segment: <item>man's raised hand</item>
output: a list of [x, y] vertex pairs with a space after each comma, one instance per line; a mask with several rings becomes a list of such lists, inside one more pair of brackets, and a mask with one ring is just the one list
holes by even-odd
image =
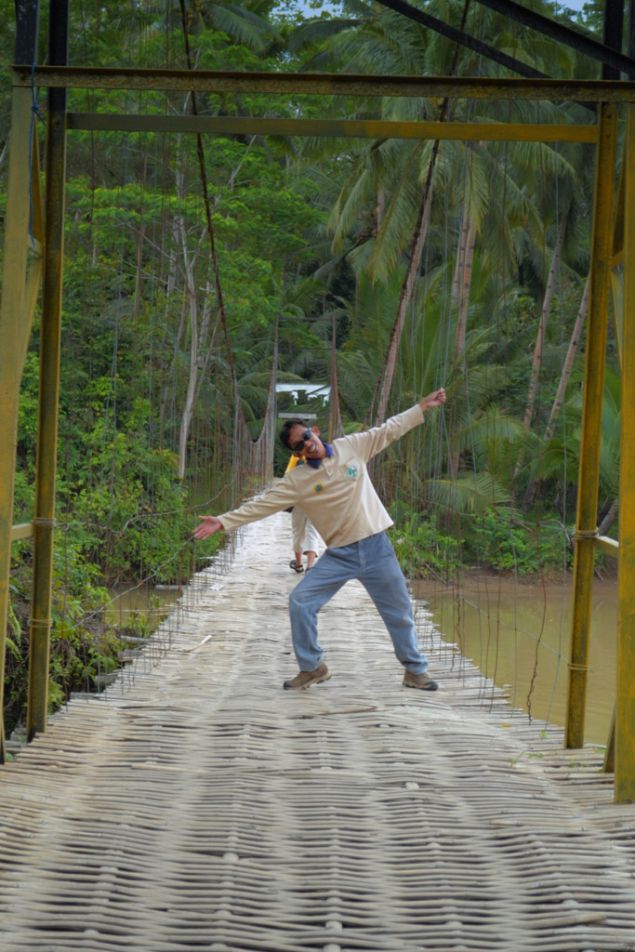
[[437, 389], [425, 397], [420, 402], [420, 406], [423, 411], [433, 408], [441, 406], [446, 402], [446, 392], [444, 388]]

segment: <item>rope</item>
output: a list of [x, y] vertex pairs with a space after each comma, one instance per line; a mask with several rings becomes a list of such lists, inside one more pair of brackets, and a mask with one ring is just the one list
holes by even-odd
[[[211, 207], [202, 136], [197, 132], [196, 137], [198, 162], [206, 225], [213, 271], [215, 291], [225, 339], [227, 357], [235, 398], [238, 402], [238, 391], [234, 357], [232, 348], [220, 275], [220, 270], [216, 246], [215, 232]], [[186, 60], [188, 69], [192, 72], [193, 66], [188, 33], [185, 0], [179, 0]], [[190, 93], [191, 113], [195, 116], [199, 115], [196, 94], [192, 89]]]
[[[196, 138], [199, 172], [213, 275], [214, 286], [224, 338], [234, 404], [234, 439], [232, 443], [234, 462], [232, 468], [235, 497], [240, 494], [245, 475], [255, 473], [261, 477], [271, 475], [273, 458], [273, 432], [276, 408], [275, 403], [275, 379], [277, 371], [277, 323], [275, 330], [276, 338], [272, 363], [272, 373], [265, 417], [261, 433], [255, 443], [250, 436], [240, 400], [237, 374], [220, 272], [202, 136], [197, 133]], [[188, 70], [194, 70], [189, 38], [185, 0], [179, 0], [185, 54]], [[199, 114], [196, 94], [191, 90], [190, 95], [191, 112], [194, 116]]]

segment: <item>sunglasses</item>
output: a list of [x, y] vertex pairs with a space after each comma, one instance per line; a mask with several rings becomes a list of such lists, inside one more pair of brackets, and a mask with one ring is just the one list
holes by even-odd
[[304, 449], [307, 442], [312, 439], [314, 435], [311, 430], [312, 429], [307, 428], [304, 432], [301, 440], [294, 443], [290, 447], [293, 452], [300, 452]]

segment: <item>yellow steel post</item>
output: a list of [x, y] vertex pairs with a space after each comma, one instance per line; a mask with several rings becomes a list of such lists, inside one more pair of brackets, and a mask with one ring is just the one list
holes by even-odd
[[617, 698], [615, 720], [615, 779], [614, 798], [617, 803], [635, 803], [635, 450], [635, 263], [635, 134], [635, 105], [627, 104], [625, 171], [624, 247], [625, 251], [623, 331], [622, 338], [620, 494], [618, 585], [619, 596], [617, 668]]
[[600, 129], [597, 158], [590, 284], [590, 304], [586, 346], [582, 430], [579, 468], [573, 582], [573, 610], [569, 673], [568, 702], [565, 744], [569, 749], [583, 746], [593, 574], [598, 502], [600, 441], [605, 369], [612, 232], [617, 124], [616, 105], [605, 103], [600, 106]]
[[611, 266], [612, 312], [616, 338], [618, 360], [621, 367], [623, 310], [623, 275], [620, 269], [624, 262], [624, 218], [625, 196], [625, 181], [627, 170], [626, 143], [623, 147], [623, 158], [617, 199], [614, 210], [613, 241], [613, 252]]
[[23, 367], [21, 358], [23, 354], [28, 322], [24, 316], [26, 275], [28, 250], [30, 165], [30, 142], [32, 118], [32, 94], [30, 89], [15, 87], [13, 93], [5, 223], [4, 256], [2, 291], [0, 310], [0, 445], [2, 449], [0, 453], [0, 762], [4, 762], [3, 697], [6, 640], [9, 600], [9, 582], [13, 513], [13, 496], [15, 473], [19, 387]]
[[47, 176], [44, 263], [40, 356], [40, 381], [36, 487], [36, 511], [34, 521], [33, 595], [30, 628], [29, 687], [27, 707], [27, 739], [31, 740], [37, 732], [45, 731], [47, 719], [53, 561], [53, 541], [60, 376], [62, 282], [63, 266], [64, 193], [66, 160], [65, 92], [51, 89], [49, 96], [47, 149]]

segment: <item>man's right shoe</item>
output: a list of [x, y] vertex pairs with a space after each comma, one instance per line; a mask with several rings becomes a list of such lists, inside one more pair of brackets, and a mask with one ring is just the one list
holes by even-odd
[[320, 664], [317, 668], [311, 671], [300, 671], [293, 679], [285, 681], [283, 684], [284, 690], [302, 690], [308, 688], [313, 684], [317, 684], [330, 679], [331, 675], [325, 664]]
[[439, 684], [424, 673], [417, 674], [407, 671], [404, 674], [403, 686], [426, 691], [437, 691]]

